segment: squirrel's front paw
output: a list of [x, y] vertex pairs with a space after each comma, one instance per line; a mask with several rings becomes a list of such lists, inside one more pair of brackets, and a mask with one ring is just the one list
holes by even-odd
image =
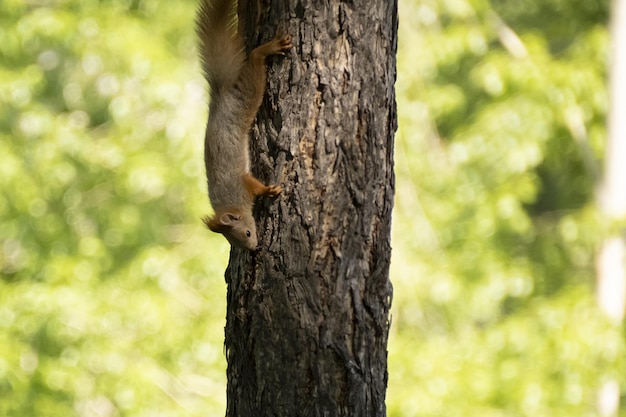
[[274, 197], [280, 194], [282, 190], [281, 186], [275, 185], [269, 185], [271, 186], [267, 186], [263, 195], [269, 197]]
[[270, 43], [273, 47], [274, 51], [272, 52], [275, 54], [285, 55], [285, 53], [293, 47], [291, 35], [279, 32]]
[[287, 51], [293, 47], [291, 35], [287, 34], [281, 35], [283, 34], [281, 34], [277, 36], [280, 47], [283, 52]]

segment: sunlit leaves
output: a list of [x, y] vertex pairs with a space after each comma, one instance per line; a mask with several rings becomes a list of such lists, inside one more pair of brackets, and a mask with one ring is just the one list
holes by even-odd
[[[395, 329], [391, 339], [390, 416], [452, 415], [471, 416], [592, 415], [599, 385], [622, 366], [623, 348], [619, 331], [610, 327], [594, 306], [594, 252], [605, 227], [594, 208], [594, 186], [598, 176], [605, 135], [604, 122], [607, 110], [606, 65], [608, 57], [607, 2], [588, 1], [574, 5], [560, 1], [537, 2], [531, 0], [520, 3], [487, 2], [401, 1], [401, 14], [412, 24], [400, 25], [400, 52], [398, 56], [399, 128], [396, 151], [398, 179], [394, 231], [393, 279], [396, 288], [394, 321]], [[578, 24], [576, 29], [561, 16], [570, 15]]]
[[[207, 209], [200, 152], [205, 112], [205, 86], [195, 65], [192, 26], [195, 2], [162, 3], [121, 1], [101, 2], [67, 0], [60, 2], [3, 2], [0, 12], [0, 153], [0, 355], [0, 414], [8, 416], [45, 415], [113, 416], [200, 415], [224, 413], [224, 359], [222, 354], [224, 297], [223, 273], [227, 243], [207, 236], [198, 219]], [[213, 253], [199, 253], [205, 247], [213, 248]]]

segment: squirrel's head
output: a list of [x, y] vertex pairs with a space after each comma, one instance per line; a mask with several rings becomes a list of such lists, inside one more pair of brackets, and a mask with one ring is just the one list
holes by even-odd
[[250, 250], [255, 250], [258, 245], [255, 220], [251, 214], [244, 214], [237, 212], [225, 212], [221, 213], [217, 213], [211, 218], [206, 217], [202, 220], [212, 232], [222, 233], [231, 245]]

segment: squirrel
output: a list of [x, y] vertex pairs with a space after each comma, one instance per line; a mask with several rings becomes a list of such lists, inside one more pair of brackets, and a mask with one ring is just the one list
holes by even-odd
[[201, 0], [196, 19], [196, 30], [199, 41], [200, 58], [204, 75], [209, 85], [209, 112], [205, 138], [205, 161], [209, 199], [215, 213], [212, 217], [206, 217], [202, 220], [211, 231], [223, 234], [231, 245], [255, 251], [258, 244], [255, 220], [252, 214], [252, 209], [256, 196], [275, 197], [283, 190], [277, 185], [265, 185], [250, 173], [249, 146], [249, 131], [262, 101], [266, 86], [266, 75], [265, 58], [270, 55], [283, 55], [292, 47], [291, 36], [279, 33], [270, 41], [257, 47], [246, 57], [242, 35], [237, 29], [236, 0]]

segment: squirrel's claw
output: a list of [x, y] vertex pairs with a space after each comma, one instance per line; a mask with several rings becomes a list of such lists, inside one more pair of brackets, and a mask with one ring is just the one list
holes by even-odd
[[265, 191], [263, 195], [269, 197], [274, 197], [278, 195], [282, 192], [282, 188], [280, 186], [276, 185], [269, 185], [271, 186], [267, 186]]

